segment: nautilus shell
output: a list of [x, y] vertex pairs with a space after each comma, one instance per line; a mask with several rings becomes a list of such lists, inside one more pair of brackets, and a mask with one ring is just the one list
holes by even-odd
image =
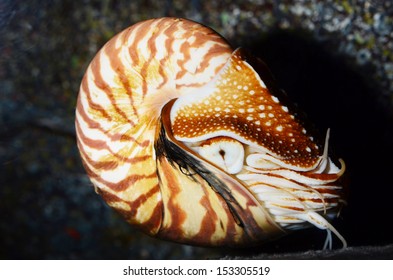
[[248, 246], [265, 242], [295, 230], [313, 225], [328, 232], [331, 243], [331, 231], [345, 243], [342, 237], [328, 221], [338, 213], [343, 202], [340, 178], [345, 171], [344, 161], [334, 164], [328, 154], [328, 133], [324, 144], [320, 145], [308, 132], [303, 122], [281, 91], [277, 90], [264, 63], [241, 49], [233, 50], [223, 38], [211, 29], [189, 20], [170, 18], [160, 18], [137, 23], [112, 38], [99, 52], [89, 66], [82, 81], [77, 103], [76, 116], [77, 141], [84, 166], [96, 190], [109, 205], [116, 210], [130, 223], [152, 236], [183, 243], [207, 246]]

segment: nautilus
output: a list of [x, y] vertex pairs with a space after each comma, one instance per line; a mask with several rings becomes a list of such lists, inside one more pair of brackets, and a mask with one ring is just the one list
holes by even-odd
[[151, 236], [182, 243], [203, 246], [254, 246], [277, 238], [290, 232], [312, 226], [327, 231], [326, 243], [331, 247], [332, 233], [346, 246], [345, 240], [330, 222], [339, 212], [344, 202], [342, 176], [345, 170], [344, 160], [331, 159], [328, 153], [329, 130], [324, 141], [311, 134], [303, 119], [284, 93], [277, 88], [266, 65], [242, 48], [234, 49], [218, 34], [210, 28], [189, 20], [174, 18], [158, 18], [137, 23], [116, 35], [104, 45], [89, 65], [81, 83], [76, 110], [76, 122], [77, 142], [84, 167], [98, 194], [128, 222]]

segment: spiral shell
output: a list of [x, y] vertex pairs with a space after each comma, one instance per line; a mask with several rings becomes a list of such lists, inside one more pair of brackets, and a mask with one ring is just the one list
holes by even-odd
[[161, 18], [137, 23], [112, 38], [99, 52], [88, 67], [80, 87], [76, 112], [76, 126], [78, 145], [84, 166], [98, 193], [130, 223], [152, 236], [189, 244], [217, 246], [221, 245], [240, 246], [265, 242], [295, 229], [303, 228], [311, 224], [334, 233], [345, 242], [327, 220], [337, 212], [342, 201], [340, 179], [345, 167], [338, 168], [327, 155], [327, 139], [324, 149], [316, 143], [280, 92], [276, 90], [265, 65], [241, 49], [233, 50], [225, 40], [211, 29], [185, 19]]

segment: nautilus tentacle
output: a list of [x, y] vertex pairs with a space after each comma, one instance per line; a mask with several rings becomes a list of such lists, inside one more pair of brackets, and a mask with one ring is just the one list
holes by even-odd
[[233, 50], [223, 38], [209, 28], [187, 20], [168, 18], [162, 18], [142, 22], [134, 25], [115, 36], [101, 49], [89, 66], [81, 84], [76, 113], [76, 126], [78, 145], [85, 168], [98, 193], [129, 222], [151, 235], [179, 242], [201, 245], [247, 245], [261, 243], [284, 234], [288, 231], [312, 225], [332, 232], [345, 242], [327, 220], [338, 211], [342, 201], [340, 179], [345, 169], [344, 162], [339, 169], [328, 156], [328, 142], [323, 149], [307, 131], [287, 100], [273, 85], [269, 72], [263, 63], [241, 49]]

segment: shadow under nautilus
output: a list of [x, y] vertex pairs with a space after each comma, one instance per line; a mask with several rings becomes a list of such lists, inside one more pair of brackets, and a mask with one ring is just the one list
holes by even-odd
[[269, 241], [295, 230], [313, 226], [326, 230], [328, 234], [324, 247], [330, 247], [332, 242], [331, 231], [346, 245], [345, 240], [328, 221], [339, 213], [344, 200], [341, 179], [346, 167], [341, 159], [334, 163], [328, 154], [329, 130], [324, 142], [314, 138], [300, 114], [277, 87], [264, 63], [242, 49], [233, 50], [222, 37], [209, 28], [184, 19], [160, 18], [137, 23], [112, 38], [99, 52], [88, 67], [80, 88], [76, 112], [76, 127], [79, 150], [86, 170], [97, 191], [109, 205], [119, 212], [130, 223], [152, 236], [183, 243], [207, 246], [248, 246]]

